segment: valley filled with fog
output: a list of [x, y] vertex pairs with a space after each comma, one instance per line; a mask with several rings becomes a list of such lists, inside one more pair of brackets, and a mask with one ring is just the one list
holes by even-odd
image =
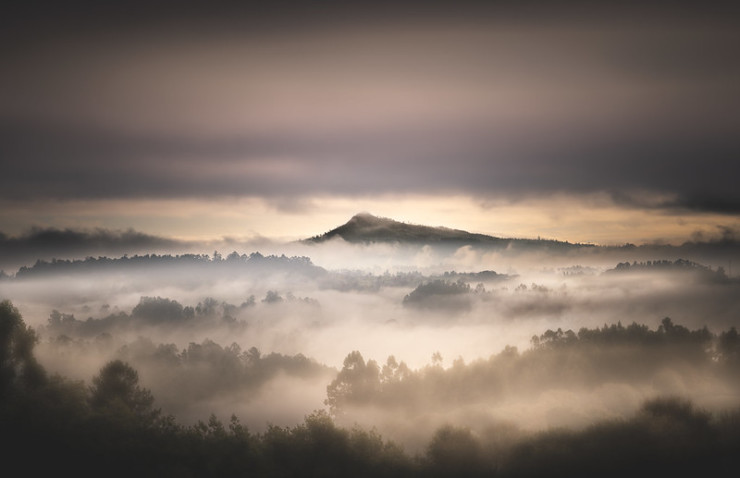
[[72, 460], [79, 450], [98, 450], [100, 464], [130, 448], [132, 436], [140, 444], [120, 473], [149, 472], [153, 462], [165, 469], [300, 475], [306, 470], [330, 469], [335, 476], [362, 470], [369, 475], [488, 475], [495, 470], [510, 476], [539, 475], [543, 472], [586, 474], [609, 463], [614, 473], [644, 471], [646, 453], [652, 466], [682, 469], [708, 461], [716, 470], [725, 469], [739, 439], [736, 423], [740, 410], [740, 338], [735, 327], [740, 313], [740, 280], [731, 273], [738, 249], [734, 240], [687, 243], [680, 246], [598, 246], [547, 240], [503, 239], [451, 229], [411, 225], [362, 213], [329, 233], [290, 243], [234, 244], [230, 252], [196, 253], [197, 244], [167, 252], [139, 252], [93, 256], [83, 251], [90, 236], [76, 235], [66, 249], [38, 247], [30, 237], [5, 240], [17, 248], [36, 251], [39, 258], [15, 269], [6, 259], [0, 281], [3, 351], [0, 395], [20, 449], [42, 436], [58, 461]]
[[235, 413], [250, 430], [263, 431], [268, 425], [291, 426], [317, 410], [326, 410], [340, 426], [374, 429], [411, 452], [422, 451], [435, 431], [444, 425], [462, 427], [483, 438], [496, 429], [515, 437], [562, 427], [580, 429], [598, 422], [632, 416], [647, 399], [681, 397], [704, 409], [719, 411], [740, 406], [740, 379], [735, 368], [739, 349], [731, 340], [740, 310], [740, 281], [723, 269], [668, 255], [645, 261], [643, 250], [569, 247], [563, 250], [545, 242], [524, 247], [454, 246], [407, 243], [351, 243], [335, 237], [325, 242], [285, 244], [285, 250], [301, 255], [265, 255], [256, 251], [221, 254], [142, 255], [43, 261], [22, 268], [0, 281], [0, 296], [9, 299], [39, 336], [35, 354], [46, 371], [88, 383], [108, 361], [122, 359], [138, 371], [142, 385], [152, 391], [158, 407], [181, 423], [192, 424], [212, 414], [223, 420]]

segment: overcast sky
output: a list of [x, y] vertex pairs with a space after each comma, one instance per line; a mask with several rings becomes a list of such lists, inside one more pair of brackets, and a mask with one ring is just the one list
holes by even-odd
[[738, 228], [740, 209], [740, 24], [737, 7], [643, 7], [595, 8], [587, 2], [507, 2], [483, 8], [467, 2], [417, 2], [402, 8], [374, 1], [371, 8], [269, 2], [269, 6], [253, 7], [234, 2], [206, 8], [184, 2], [119, 2], [114, 6], [74, 2], [20, 2], [0, 18], [0, 171], [0, 232], [17, 233], [32, 226], [129, 228], [178, 237], [261, 234], [298, 237], [322, 233], [362, 209], [415, 222], [440, 223], [487, 233], [534, 235], [601, 242], [679, 240], [696, 231], [711, 232], [720, 226]]

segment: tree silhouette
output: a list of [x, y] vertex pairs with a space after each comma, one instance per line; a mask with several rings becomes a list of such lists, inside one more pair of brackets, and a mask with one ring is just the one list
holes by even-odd
[[160, 415], [160, 410], [153, 407], [154, 398], [148, 389], [141, 388], [138, 384], [138, 372], [129, 365], [119, 360], [115, 360], [106, 364], [101, 370], [98, 376], [93, 378], [93, 385], [90, 389], [90, 396], [89, 401], [92, 408], [105, 416], [119, 419], [130, 420], [135, 423], [149, 426], [155, 424]]
[[4, 397], [9, 391], [11, 387], [18, 386], [25, 388], [36, 388], [45, 382], [46, 376], [44, 370], [38, 363], [33, 354], [33, 349], [38, 339], [35, 333], [31, 328], [26, 326], [18, 309], [13, 306], [10, 301], [0, 301], [0, 397]]
[[324, 403], [329, 406], [332, 413], [336, 415], [346, 401], [371, 400], [378, 391], [380, 384], [380, 369], [374, 360], [370, 360], [366, 363], [359, 351], [353, 351], [345, 358], [342, 369], [334, 380], [327, 387], [327, 398]]
[[740, 336], [734, 326], [731, 329], [721, 334], [718, 341], [718, 346], [717, 346], [720, 357], [725, 363], [734, 364], [740, 360]]
[[444, 426], [436, 432], [427, 448], [426, 455], [434, 472], [441, 475], [449, 474], [451, 476], [473, 476], [481, 473], [483, 467], [482, 460], [483, 453], [479, 443], [468, 429], [449, 426]]

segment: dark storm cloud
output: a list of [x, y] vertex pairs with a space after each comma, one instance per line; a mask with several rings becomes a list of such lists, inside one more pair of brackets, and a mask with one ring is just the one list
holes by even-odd
[[522, 197], [560, 192], [608, 192], [619, 203], [648, 207], [676, 208], [736, 214], [740, 211], [740, 194], [735, 186], [740, 148], [736, 125], [740, 123], [740, 69], [734, 46], [740, 40], [733, 10], [672, 8], [669, 12], [626, 6], [619, 9], [578, 9], [574, 2], [562, 8], [486, 7], [392, 7], [380, 2], [375, 10], [342, 7], [316, 10], [284, 3], [252, 10], [233, 4], [210, 9], [191, 3], [175, 10], [166, 2], [144, 7], [101, 7], [81, 2], [87, 8], [38, 14], [23, 6], [2, 22], [11, 45], [0, 101], [4, 106], [0, 126], [0, 197], [7, 199], [256, 196], [280, 199], [310, 195], [455, 192], [484, 196]]

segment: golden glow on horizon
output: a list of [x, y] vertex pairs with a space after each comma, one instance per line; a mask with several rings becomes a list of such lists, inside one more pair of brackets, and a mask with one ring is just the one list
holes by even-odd
[[679, 244], [688, 240], [698, 231], [706, 238], [718, 237], [721, 227], [740, 228], [740, 220], [730, 216], [697, 213], [671, 214], [655, 209], [636, 209], [616, 206], [603, 196], [578, 197], [563, 195], [510, 202], [502, 200], [484, 201], [465, 196], [388, 195], [368, 198], [318, 197], [307, 199], [268, 200], [255, 198], [228, 198], [204, 200], [189, 199], [179, 200], [123, 200], [44, 202], [16, 204], [6, 203], [0, 210], [4, 234], [17, 235], [34, 226], [79, 229], [100, 228], [121, 229], [132, 228], [140, 232], [186, 240], [217, 240], [227, 237], [242, 239], [265, 237], [280, 240], [300, 239], [323, 233], [346, 222], [352, 215], [364, 211], [377, 215], [416, 224], [442, 226], [502, 237], [540, 238], [609, 245], [619, 245], [629, 242], [637, 244], [656, 242]]

